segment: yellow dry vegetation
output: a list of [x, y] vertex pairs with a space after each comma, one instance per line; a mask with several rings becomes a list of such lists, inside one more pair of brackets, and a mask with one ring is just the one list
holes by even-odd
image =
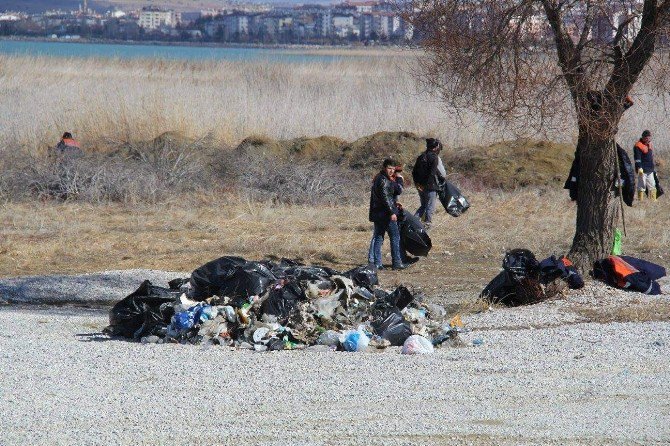
[[[117, 269], [142, 268], [189, 271], [209, 260], [224, 255], [240, 255], [250, 259], [261, 259], [269, 256], [298, 258], [307, 263], [317, 263], [344, 269], [366, 262], [371, 226], [367, 219], [367, 196], [361, 197], [361, 205], [328, 207], [286, 206], [247, 202], [235, 196], [203, 196], [179, 197], [163, 205], [94, 205], [75, 203], [11, 203], [0, 206], [0, 277], [57, 273], [78, 273]], [[498, 272], [504, 251], [521, 246], [533, 250], [539, 258], [569, 250], [576, 210], [564, 192], [554, 189], [536, 189], [516, 192], [476, 193], [469, 196], [473, 207], [460, 218], [452, 218], [441, 210], [436, 216], [431, 234], [434, 247], [429, 256], [402, 273], [383, 271], [383, 284], [408, 283], [431, 295], [452, 291], [471, 291], [480, 289]], [[664, 197], [656, 203], [644, 202], [626, 210], [628, 237], [623, 240], [625, 253], [665, 264], [670, 255], [670, 227], [664, 223], [670, 210], [670, 201]], [[402, 198], [407, 209], [416, 209], [419, 200], [411, 188]], [[390, 252], [387, 241], [383, 253]]]

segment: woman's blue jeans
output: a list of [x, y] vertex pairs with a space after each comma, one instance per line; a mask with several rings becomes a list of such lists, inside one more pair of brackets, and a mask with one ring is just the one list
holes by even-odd
[[382, 247], [384, 239], [384, 235], [388, 232], [391, 246], [391, 252], [393, 265], [397, 266], [402, 264], [402, 260], [400, 246], [400, 235], [398, 222], [389, 220], [385, 222], [374, 222], [374, 228], [368, 255], [368, 262], [378, 266], [382, 266]]

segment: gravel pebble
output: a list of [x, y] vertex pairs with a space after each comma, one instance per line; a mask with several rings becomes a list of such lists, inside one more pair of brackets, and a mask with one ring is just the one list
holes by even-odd
[[175, 278], [191, 276], [189, 272], [171, 272], [155, 270], [136, 269], [132, 270], [119, 270], [77, 275], [63, 275], [29, 276], [5, 279], [0, 279], [0, 302], [4, 300], [10, 303], [53, 304], [112, 304], [129, 294], [138, 288], [143, 280], [150, 280], [154, 285], [167, 287], [167, 282]]
[[[586, 323], [574, 308], [621, 305], [668, 300], [668, 296], [654, 297], [614, 290], [592, 282], [586, 288], [567, 297], [527, 307], [489, 311], [463, 317], [467, 329], [462, 335], [464, 348], [438, 348], [430, 355], [402, 356], [398, 347], [367, 353], [351, 353], [308, 349], [300, 351], [257, 352], [210, 345], [146, 344], [111, 339], [100, 332], [108, 323], [106, 311], [32, 306], [0, 306], [0, 428], [2, 445], [65, 445], [210, 444], [389, 445], [588, 445], [669, 444], [670, 322]], [[48, 279], [35, 281], [46, 291]], [[115, 300], [125, 295], [114, 287]], [[129, 292], [139, 284], [130, 280]]]

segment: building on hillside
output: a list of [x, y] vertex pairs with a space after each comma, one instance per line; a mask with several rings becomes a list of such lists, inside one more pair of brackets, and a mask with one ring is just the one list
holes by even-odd
[[247, 34], [249, 33], [249, 18], [247, 15], [239, 14], [232, 14], [223, 17], [224, 34], [224, 38], [228, 38], [231, 36]]
[[332, 27], [335, 29], [340, 28], [344, 28], [353, 27], [354, 23], [354, 17], [351, 15], [332, 15]]
[[176, 27], [179, 23], [181, 19], [180, 14], [172, 10], [163, 10], [151, 7], [147, 7], [142, 9], [139, 15], [138, 24], [140, 27], [148, 30], [157, 30], [164, 27]]
[[379, 3], [375, 1], [349, 1], [342, 4], [341, 7], [349, 9], [350, 8], [355, 9], [356, 12], [361, 14], [368, 13], [372, 12], [374, 7]]
[[111, 18], [105, 22], [103, 32], [103, 37], [111, 39], [132, 40], [136, 40], [140, 38], [140, 26], [135, 20], [125, 20], [122, 18]]
[[332, 10], [329, 9], [322, 12], [317, 15], [315, 23], [316, 33], [318, 36], [325, 37], [330, 36], [332, 32], [332, 20], [333, 16], [332, 14]]

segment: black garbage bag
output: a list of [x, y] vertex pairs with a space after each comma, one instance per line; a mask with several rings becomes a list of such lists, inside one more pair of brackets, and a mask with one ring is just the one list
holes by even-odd
[[405, 287], [401, 285], [397, 287], [395, 291], [388, 295], [387, 300], [400, 310], [404, 309], [410, 303], [414, 300], [414, 297], [410, 291]]
[[480, 298], [493, 303], [500, 303], [509, 306], [519, 306], [539, 302], [545, 298], [540, 282], [540, 272], [539, 263], [531, 251], [524, 249], [516, 249], [506, 253], [502, 264], [503, 270], [485, 288], [480, 295]]
[[222, 297], [226, 296], [234, 300], [242, 300], [250, 296], [263, 294], [271, 283], [277, 279], [266, 265], [260, 262], [247, 261], [240, 257], [226, 256], [209, 262], [193, 271], [190, 281], [192, 288], [190, 297], [195, 300], [203, 300], [214, 295]]
[[300, 281], [305, 280], [324, 280], [328, 279], [334, 275], [338, 275], [341, 274], [337, 271], [327, 267], [315, 266], [296, 266], [284, 269], [283, 271], [284, 277], [285, 277]]
[[375, 286], [379, 284], [377, 268], [374, 264], [368, 264], [370, 265], [359, 266], [343, 273], [342, 275], [352, 280], [355, 286], [362, 287], [372, 291]]
[[279, 288], [273, 288], [268, 297], [261, 306], [261, 313], [276, 316], [280, 323], [284, 323], [288, 318], [291, 312], [298, 302], [305, 299], [304, 292], [297, 282], [290, 282]]
[[468, 210], [471, 205], [456, 186], [446, 180], [438, 191], [438, 196], [440, 201], [448, 214], [454, 217], [458, 217]]
[[150, 281], [145, 280], [138, 289], [114, 305], [109, 314], [109, 325], [104, 331], [114, 336], [121, 336], [138, 340], [142, 337], [155, 334], [161, 329], [167, 327], [174, 313], [173, 305], [177, 302], [180, 293], [161, 287], [153, 286]]
[[235, 269], [234, 273], [228, 278], [220, 283], [220, 287], [216, 295], [221, 296], [226, 296], [232, 299], [232, 305], [239, 306], [243, 304], [249, 296], [259, 296], [265, 293], [268, 287], [277, 279], [266, 266], [258, 262], [249, 261], [242, 266]]
[[540, 270], [539, 263], [534, 255], [530, 250], [524, 249], [515, 249], [506, 253], [502, 266], [505, 271], [514, 279], [518, 280], [522, 278], [530, 278], [539, 279]]
[[[636, 188], [634, 170], [633, 166], [627, 153], [624, 149], [617, 144], [617, 153], [619, 160], [619, 174], [622, 182], [621, 187], [623, 200], [626, 205], [632, 206], [634, 201]], [[615, 192], [618, 196], [618, 184], [615, 184], [616, 188]]]
[[189, 297], [195, 300], [202, 300], [218, 294], [224, 282], [230, 279], [240, 267], [246, 264], [246, 260], [240, 257], [229, 256], [225, 256], [206, 263], [193, 271], [190, 280], [192, 290]]
[[403, 212], [400, 221], [399, 227], [401, 239], [401, 247], [414, 256], [427, 256], [432, 247], [432, 242], [429, 236], [419, 218], [408, 212]]
[[398, 308], [389, 301], [387, 296], [386, 298], [376, 301], [371, 310], [372, 318], [371, 325], [376, 334], [388, 340], [393, 346], [402, 346], [407, 338], [412, 335], [411, 325], [406, 321]]

